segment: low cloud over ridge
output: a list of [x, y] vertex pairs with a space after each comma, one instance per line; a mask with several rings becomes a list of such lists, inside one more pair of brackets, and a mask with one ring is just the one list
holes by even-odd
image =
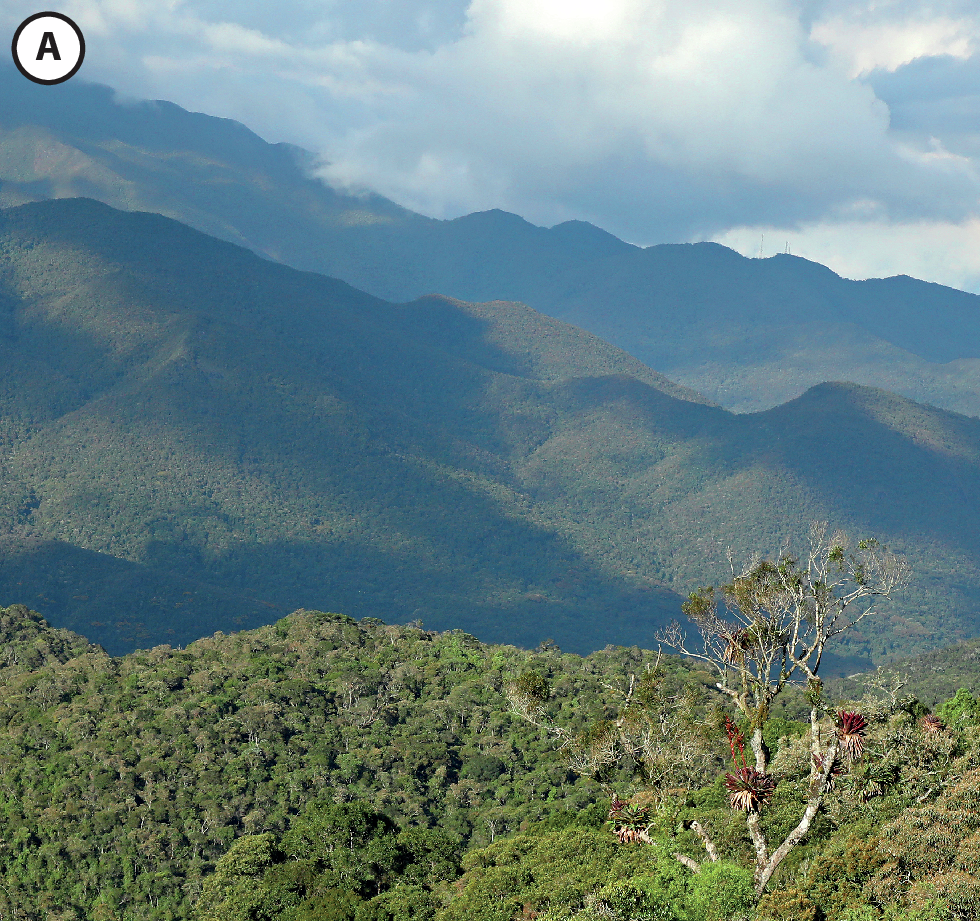
[[[323, 158], [322, 177], [339, 186], [376, 190], [416, 210], [445, 218], [498, 206], [545, 225], [575, 217], [593, 222], [635, 243], [714, 238], [753, 255], [789, 248], [856, 277], [902, 272], [976, 290], [980, 285], [979, 129], [980, 16], [966, 3], [918, 4], [791, 0], [660, 0], [554, 0], [286, 1], [277, 5], [219, 0], [74, 0], [63, 7], [85, 30], [88, 51], [82, 77], [113, 85], [123, 96], [167, 98], [189, 109], [236, 118], [272, 141], [285, 140], [315, 149]], [[0, 15], [10, 31], [35, 8], [17, 0]]]

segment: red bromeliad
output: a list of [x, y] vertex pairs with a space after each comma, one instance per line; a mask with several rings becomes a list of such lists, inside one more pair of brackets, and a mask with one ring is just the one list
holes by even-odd
[[728, 790], [731, 808], [747, 812], [758, 812], [775, 791], [775, 781], [771, 776], [750, 767], [746, 767], [737, 770], [734, 774], [726, 772], [725, 779], [725, 785]]
[[749, 766], [746, 761], [744, 749], [744, 734], [726, 717], [726, 729], [729, 739], [733, 762], [736, 769], [734, 773], [725, 773], [725, 786], [728, 791], [731, 808], [747, 812], [758, 812], [775, 791], [775, 782], [772, 777]]
[[840, 710], [837, 714], [838, 722], [837, 735], [840, 740], [842, 750], [846, 753], [851, 760], [856, 760], [860, 758], [863, 752], [864, 742], [864, 734], [867, 724], [863, 716], [858, 712]]
[[744, 752], [744, 736], [740, 729], [733, 723], [730, 717], [726, 717], [726, 730], [729, 740], [733, 763], [738, 769], [740, 761], [742, 769], [747, 767]]

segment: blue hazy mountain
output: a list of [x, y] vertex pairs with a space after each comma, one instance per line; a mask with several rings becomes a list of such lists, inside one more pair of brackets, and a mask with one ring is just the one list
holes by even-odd
[[980, 300], [974, 295], [904, 277], [865, 281], [843, 280], [825, 267], [788, 255], [750, 260], [714, 243], [634, 247], [591, 225], [573, 221], [546, 229], [496, 210], [442, 222], [415, 214], [377, 195], [355, 196], [333, 190], [312, 177], [316, 158], [292, 146], [268, 143], [233, 121], [188, 112], [168, 102], [117, 102], [109, 89], [74, 80], [56, 87], [35, 86], [8, 67], [0, 69], [0, 203], [8, 205], [54, 197], [89, 196], [121, 209], [155, 211], [298, 268], [332, 275], [379, 297], [400, 302], [435, 292], [470, 301], [515, 300], [589, 330], [724, 407], [746, 412], [773, 407], [826, 380], [845, 380], [878, 387], [968, 415], [980, 415]]

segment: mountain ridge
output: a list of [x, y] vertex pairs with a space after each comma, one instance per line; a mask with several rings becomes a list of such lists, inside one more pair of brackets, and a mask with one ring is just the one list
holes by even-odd
[[[787, 407], [741, 416], [708, 403], [608, 343], [522, 305], [497, 302], [473, 305], [439, 296], [394, 306], [332, 279], [291, 269], [157, 215], [117, 211], [93, 200], [63, 199], [21, 206], [0, 215], [0, 351], [9, 371], [0, 398], [0, 464], [5, 500], [0, 515], [0, 591], [118, 652], [149, 643], [187, 643], [202, 632], [257, 625], [298, 606], [339, 608], [352, 615], [462, 627], [484, 639], [535, 645], [548, 638], [578, 652], [616, 642], [650, 646], [691, 589], [725, 578], [727, 547], [742, 555], [777, 552], [817, 519], [886, 541], [921, 564], [913, 591], [890, 615], [894, 631], [854, 637], [846, 669], [979, 633], [980, 547], [968, 521], [980, 504], [980, 422], [857, 385], [822, 385]], [[128, 613], [120, 617], [117, 598], [129, 596]]]
[[579, 221], [544, 229], [498, 210], [442, 221], [415, 214], [377, 195], [355, 196], [332, 189], [315, 178], [316, 158], [288, 145], [269, 145], [237, 123], [183, 110], [167, 102], [114, 102], [110, 90], [76, 81], [56, 87], [33, 87], [8, 66], [0, 69], [0, 203], [11, 205], [50, 197], [91, 196], [123, 209], [156, 211], [290, 265], [339, 278], [387, 300], [407, 301], [435, 292], [468, 301], [515, 300], [588, 330], [712, 401], [743, 413], [782, 404], [823, 380], [851, 380], [969, 415], [980, 416], [980, 297], [900, 276], [884, 280], [850, 281], [794, 255], [749, 260], [717, 244], [665, 244], [641, 249]]

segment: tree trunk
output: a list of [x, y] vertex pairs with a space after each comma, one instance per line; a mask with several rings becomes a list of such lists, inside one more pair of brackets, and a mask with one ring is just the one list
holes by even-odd
[[719, 861], [719, 855], [716, 847], [698, 821], [695, 820], [690, 822], [690, 827], [698, 836], [702, 841], [708, 854], [709, 858], [713, 863]]
[[818, 759], [822, 756], [822, 748], [820, 728], [819, 723], [821, 714], [817, 706], [811, 707], [811, 762], [810, 771], [811, 783], [815, 780], [820, 770]]
[[829, 777], [839, 749], [839, 741], [836, 736], [826, 752], [822, 754], [823, 767], [814, 782], [811, 782], [811, 793], [803, 816], [798, 824], [762, 866], [757, 866], [756, 877], [756, 890], [760, 895], [778, 867], [789, 853], [806, 835], [818, 811], [825, 793]]
[[762, 726], [758, 726], [753, 730], [750, 743], [755, 758], [756, 764], [755, 769], [762, 773], [766, 773], [768, 765], [768, 757], [769, 753], [764, 742]]
[[751, 811], [747, 816], [747, 825], [756, 853], [756, 869], [755, 874], [757, 891], [761, 892], [761, 887], [758, 881], [763, 871], [768, 865], [769, 859], [767, 842], [759, 824], [759, 814]]
[[700, 864], [692, 858], [689, 857], [681, 853], [674, 853], [674, 857], [685, 866], [692, 870], [695, 874], [699, 874], [701, 870]]

